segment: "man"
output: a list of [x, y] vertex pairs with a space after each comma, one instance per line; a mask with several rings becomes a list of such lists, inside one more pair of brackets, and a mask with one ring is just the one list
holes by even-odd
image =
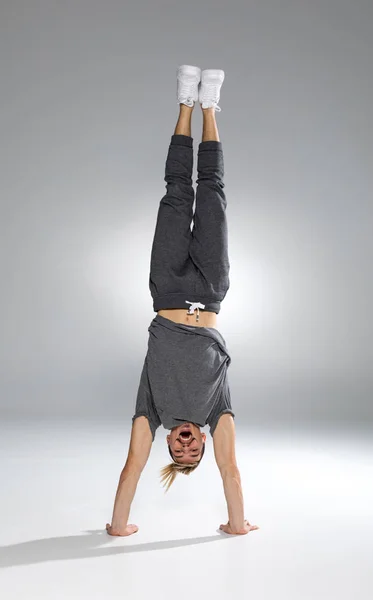
[[[245, 520], [240, 475], [236, 462], [234, 414], [231, 405], [227, 371], [231, 360], [223, 337], [216, 327], [220, 306], [229, 288], [229, 269], [226, 200], [224, 192], [224, 157], [214, 112], [219, 111], [220, 91], [225, 75], [223, 70], [208, 69], [202, 72], [198, 67], [183, 65], [177, 70], [177, 96], [180, 112], [168, 153], [165, 172], [167, 192], [160, 202], [152, 249], [149, 285], [156, 315], [149, 327], [148, 350], [141, 375], [127, 461], [122, 471], [115, 500], [112, 522], [105, 527], [110, 535], [126, 536], [136, 532], [138, 527], [127, 523], [131, 505], [141, 473], [148, 459], [156, 430], [161, 424], [170, 431], [166, 439], [172, 462], [162, 469], [162, 481], [167, 484], [167, 491], [178, 473], [188, 475], [197, 468], [204, 455], [206, 436], [200, 429], [208, 423], [213, 440], [215, 458], [222, 477], [229, 515], [229, 522], [219, 527], [228, 534], [244, 534], [259, 528]], [[195, 213], [193, 215], [194, 191], [192, 185], [193, 155], [193, 140], [191, 136], [191, 120], [194, 104], [198, 99], [203, 112], [203, 132], [198, 154], [198, 172]]]

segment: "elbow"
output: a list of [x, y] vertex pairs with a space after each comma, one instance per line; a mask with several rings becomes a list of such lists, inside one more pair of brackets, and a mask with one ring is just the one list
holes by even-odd
[[123, 469], [121, 474], [121, 478], [126, 478], [126, 479], [131, 476], [135, 476], [135, 477], [139, 478], [146, 464], [138, 460], [130, 459], [132, 460], [127, 460], [127, 461]]
[[230, 463], [225, 463], [218, 466], [221, 475], [223, 479], [227, 478], [234, 479], [239, 479], [240, 475], [238, 467], [236, 463], [234, 462], [228, 462]]

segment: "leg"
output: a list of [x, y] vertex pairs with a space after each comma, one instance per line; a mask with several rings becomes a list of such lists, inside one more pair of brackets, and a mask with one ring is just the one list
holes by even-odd
[[182, 135], [191, 137], [191, 121], [193, 109], [195, 107], [190, 107], [184, 104], [180, 104], [180, 110], [178, 120], [175, 128], [174, 135]]
[[162, 296], [173, 291], [177, 291], [178, 281], [185, 273], [189, 259], [189, 248], [191, 237], [191, 225], [193, 217], [194, 190], [192, 184], [193, 162], [193, 140], [190, 136], [191, 132], [191, 119], [193, 108], [180, 103], [180, 112], [174, 134], [171, 139], [165, 166], [165, 177], [167, 192], [160, 202], [152, 247], [149, 285], [152, 296]]
[[208, 108], [206, 109], [202, 109], [203, 117], [203, 123], [202, 142], [209, 141], [220, 141], [218, 129], [215, 116], [215, 108]]
[[201, 273], [210, 293], [214, 295], [218, 301], [223, 300], [229, 288], [228, 231], [226, 213], [226, 197], [224, 191], [224, 158], [215, 117], [215, 108], [203, 109], [203, 135], [198, 152], [198, 174], [196, 194], [196, 204], [190, 252], [191, 258]]

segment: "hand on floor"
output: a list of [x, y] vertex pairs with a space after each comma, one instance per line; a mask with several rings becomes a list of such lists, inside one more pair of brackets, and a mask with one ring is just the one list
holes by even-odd
[[114, 528], [109, 524], [106, 524], [106, 529], [108, 534], [114, 536], [128, 536], [133, 534], [137, 532], [139, 528], [138, 527], [137, 525], [131, 524], [127, 524], [125, 528], [122, 529]]
[[226, 533], [233, 535], [244, 535], [248, 533], [253, 530], [259, 529], [259, 527], [255, 525], [250, 525], [248, 521], [246, 519], [244, 522], [244, 527], [241, 529], [237, 531], [232, 530], [229, 520], [227, 524], [221, 524], [219, 529], [225, 532]]

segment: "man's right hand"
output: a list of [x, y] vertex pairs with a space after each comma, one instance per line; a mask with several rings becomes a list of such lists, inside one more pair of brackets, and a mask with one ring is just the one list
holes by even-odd
[[126, 525], [126, 527], [122, 529], [113, 527], [109, 524], [106, 524], [106, 529], [108, 534], [114, 536], [128, 536], [133, 534], [137, 532], [139, 528], [138, 527], [137, 525], [131, 524]]

